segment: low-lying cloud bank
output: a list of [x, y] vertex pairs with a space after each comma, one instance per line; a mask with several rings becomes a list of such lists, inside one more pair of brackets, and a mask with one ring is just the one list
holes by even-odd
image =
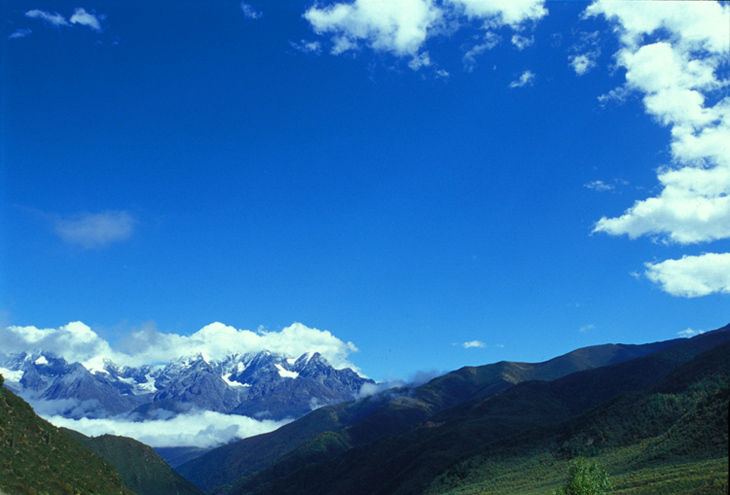
[[441, 376], [445, 373], [434, 369], [430, 371], [418, 371], [412, 374], [407, 379], [396, 379], [383, 382], [371, 383], [367, 383], [363, 384], [358, 394], [357, 399], [361, 399], [396, 389], [412, 389], [425, 384], [437, 377]]
[[308, 352], [318, 352], [336, 369], [349, 368], [359, 370], [348, 359], [350, 354], [359, 351], [352, 342], [344, 342], [328, 331], [309, 327], [297, 322], [277, 332], [242, 330], [216, 322], [206, 326], [191, 335], [183, 335], [159, 332], [152, 324], [133, 332], [113, 346], [83, 322], [73, 322], [57, 328], [38, 328], [34, 326], [10, 326], [0, 329], [0, 340], [3, 344], [3, 353], [26, 352], [41, 349], [52, 352], [70, 362], [80, 362], [89, 369], [100, 369], [104, 359], [109, 359], [120, 366], [138, 366], [149, 364], [165, 363], [180, 357], [200, 353], [212, 359], [221, 359], [235, 353], [253, 353], [267, 350], [276, 353], [297, 357]]
[[270, 432], [288, 423], [287, 421], [258, 420], [240, 415], [229, 415], [205, 410], [191, 410], [191, 412], [168, 419], [150, 420], [136, 423], [131, 416], [123, 416], [99, 419], [71, 419], [56, 415], [45, 418], [57, 427], [65, 427], [93, 437], [108, 434], [133, 438], [152, 447], [190, 447], [212, 448], [232, 441]]

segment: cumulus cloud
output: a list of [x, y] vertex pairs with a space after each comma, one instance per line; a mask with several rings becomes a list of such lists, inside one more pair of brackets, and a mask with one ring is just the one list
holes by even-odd
[[606, 183], [600, 180], [596, 180], [583, 185], [584, 187], [601, 192], [606, 191], [613, 190], [614, 186]]
[[534, 82], [535, 75], [531, 70], [527, 70], [521, 74], [518, 80], [513, 81], [509, 84], [509, 88], [517, 88], [524, 87], [528, 85], [532, 85]]
[[583, 32], [579, 33], [579, 40], [572, 46], [572, 50], [579, 53], [576, 55], [571, 55], [569, 58], [570, 63], [577, 75], [581, 76], [589, 72], [592, 68], [596, 66], [596, 59], [600, 56], [601, 52], [600, 48], [598, 44], [599, 38], [599, 32]]
[[622, 186], [626, 186], [630, 184], [629, 182], [621, 179], [614, 179], [613, 183], [608, 183], [601, 180], [597, 180], [586, 183], [584, 187], [598, 192], [613, 191], [615, 190], [617, 185]]
[[136, 221], [127, 211], [108, 211], [96, 214], [88, 213], [83, 213], [65, 217], [60, 217], [55, 220], [54, 231], [61, 239], [71, 244], [76, 244], [88, 249], [104, 247], [109, 244], [126, 240], [131, 236]]
[[28, 28], [21, 28], [17, 29], [12, 33], [8, 36], [8, 39], [18, 39], [23, 38], [31, 34], [32, 30]]
[[71, 24], [77, 24], [81, 25], [86, 26], [97, 32], [101, 32], [102, 30], [101, 24], [100, 20], [104, 18], [96, 15], [96, 14], [87, 12], [82, 8], [76, 8], [74, 13], [69, 19]]
[[690, 338], [704, 333], [704, 331], [700, 330], [695, 330], [691, 328], [688, 328], [684, 330], [677, 333], [679, 335], [683, 337]]
[[371, 396], [391, 391], [395, 397], [396, 396], [409, 393], [410, 389], [420, 386], [444, 374], [444, 373], [435, 369], [430, 371], [418, 371], [411, 374], [408, 378], [402, 379], [396, 379], [382, 382], [372, 383], [364, 383], [361, 388], [357, 396], [359, 400]]
[[592, 68], [596, 65], [595, 60], [591, 58], [588, 54], [579, 54], [581, 55], [570, 56], [570, 64], [578, 75], [581, 76], [587, 73]]
[[519, 28], [520, 24], [530, 21], [536, 21], [547, 15], [548, 11], [544, 6], [544, 0], [512, 0], [508, 1], [498, 0], [448, 0], [448, 3], [461, 8], [468, 18], [484, 20], [487, 25], [509, 25], [515, 28]]
[[646, 263], [646, 276], [651, 280], [661, 286], [663, 290], [672, 295], [686, 297], [697, 297], [715, 293], [725, 293], [730, 294], [730, 253], [707, 253], [697, 256], [684, 256], [678, 260], [668, 260], [656, 263]]
[[[650, 236], [662, 242], [686, 245], [730, 238], [730, 100], [725, 90], [730, 82], [723, 76], [730, 53], [730, 7], [717, 2], [616, 2], [598, 0], [586, 9], [587, 16], [604, 16], [616, 25], [621, 47], [615, 55], [616, 65], [625, 70], [626, 82], [616, 94], [636, 93], [642, 96], [645, 109], [659, 124], [671, 128], [672, 163], [656, 170], [660, 187], [657, 195], [636, 202], [620, 216], [600, 218], [593, 231], [616, 235], [626, 235], [632, 239], [642, 236]], [[727, 281], [721, 276], [711, 276], [705, 268], [724, 264], [725, 255], [710, 254], [647, 264], [646, 275], [670, 294], [694, 297], [715, 292], [727, 292]]]
[[169, 419], [138, 422], [127, 416], [98, 419], [83, 418], [71, 419], [60, 416], [48, 416], [48, 421], [58, 427], [66, 427], [90, 436], [97, 436], [108, 434], [130, 437], [153, 447], [174, 447], [193, 446], [205, 448], [212, 448], [235, 440], [270, 432], [284, 425], [287, 421], [258, 420], [244, 416], [230, 415], [210, 411], [194, 410], [188, 413], [179, 415]]
[[10, 326], [0, 329], [0, 339], [3, 343], [2, 351], [6, 353], [19, 352], [28, 352], [40, 349], [47, 350], [64, 357], [67, 361], [84, 363], [97, 356], [111, 356], [115, 354], [107, 342], [82, 322], [72, 322], [58, 328], [39, 329], [33, 326]]
[[318, 352], [334, 367], [339, 369], [348, 367], [357, 370], [347, 357], [358, 350], [352, 342], [343, 342], [328, 331], [308, 327], [300, 323], [295, 323], [277, 332], [241, 330], [219, 323], [210, 324], [189, 336], [159, 332], [154, 326], [148, 325], [132, 333], [112, 348], [108, 342], [82, 322], [73, 322], [58, 328], [39, 329], [33, 326], [10, 326], [0, 330], [0, 339], [3, 343], [3, 352], [25, 352], [40, 349], [51, 351], [71, 362], [80, 362], [90, 369], [98, 368], [105, 357], [120, 365], [138, 366], [146, 364], [166, 363], [178, 357], [201, 353], [213, 359], [221, 359], [233, 353], [252, 353], [266, 350], [296, 358], [308, 352]]
[[476, 348], [485, 348], [486, 344], [485, 343], [478, 340], [475, 340], [471, 341], [465, 342], [459, 345], [465, 349]]
[[69, 24], [65, 17], [60, 14], [56, 12], [52, 13], [36, 9], [25, 12], [25, 16], [31, 18], [35, 19], [39, 19], [55, 27], [65, 26], [69, 26]]
[[68, 20], [62, 15], [57, 12], [52, 13], [36, 9], [30, 10], [25, 13], [26, 17], [40, 20], [55, 27], [69, 27], [75, 25], [80, 25], [88, 27], [97, 32], [102, 32], [101, 21], [106, 17], [92, 12], [88, 12], [82, 8], [76, 8], [71, 16]]
[[511, 39], [512, 44], [515, 45], [518, 50], [522, 50], [532, 45], [535, 41], [534, 36], [529, 37], [529, 38], [518, 34], [514, 34]]
[[472, 72], [475, 68], [477, 64], [477, 58], [486, 51], [494, 48], [501, 41], [501, 37], [493, 32], [487, 31], [483, 38], [483, 42], [471, 47], [463, 56], [462, 61], [467, 72]]
[[318, 41], [313, 41], [301, 40], [298, 42], [294, 42], [290, 41], [290, 46], [299, 51], [303, 53], [307, 53], [320, 54], [322, 49], [321, 43]]
[[247, 18], [255, 20], [263, 17], [263, 13], [257, 10], [252, 6], [244, 2], [241, 2], [240, 6], [244, 14]]
[[[410, 60], [409, 67], [416, 70], [433, 64], [425, 47], [428, 38], [438, 35], [449, 35], [471, 21], [479, 21], [482, 28], [489, 32], [493, 29], [508, 26], [516, 30], [521, 29], [523, 23], [538, 20], [547, 14], [543, 0], [516, 0], [508, 2], [493, 0], [403, 0], [396, 1], [373, 0], [355, 0], [349, 3], [342, 2], [323, 7], [315, 4], [302, 15], [318, 35], [330, 35], [332, 43], [332, 54], [339, 54], [366, 46], [376, 51], [390, 53]], [[511, 40], [520, 49], [532, 44], [533, 38], [516, 34]], [[487, 42], [478, 44], [468, 51], [468, 60], [491, 45]]]
[[359, 48], [362, 43], [377, 51], [391, 52], [397, 56], [406, 56], [417, 60], [422, 46], [443, 13], [431, 0], [404, 0], [396, 2], [377, 0], [355, 0], [352, 4], [338, 3], [322, 8], [315, 5], [305, 12], [304, 17], [311, 25], [317, 34], [331, 34], [333, 43], [332, 54], [338, 54]]

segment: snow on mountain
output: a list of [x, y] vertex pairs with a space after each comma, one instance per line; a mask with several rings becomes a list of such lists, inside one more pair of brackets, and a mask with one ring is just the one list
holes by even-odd
[[255, 353], [229, 355], [221, 360], [214, 360], [202, 353], [181, 357], [164, 364], [121, 368], [108, 359], [97, 358], [81, 363], [68, 363], [64, 358], [40, 350], [30, 353], [0, 354], [0, 370], [7, 386], [34, 403], [54, 414], [69, 418], [101, 418], [130, 413], [141, 420], [175, 414], [194, 408], [222, 413], [278, 420], [299, 417], [310, 411], [314, 404], [319, 406], [349, 400], [355, 397], [364, 383], [371, 383], [350, 369], [334, 369], [320, 354], [309, 352], [296, 358], [266, 351]]

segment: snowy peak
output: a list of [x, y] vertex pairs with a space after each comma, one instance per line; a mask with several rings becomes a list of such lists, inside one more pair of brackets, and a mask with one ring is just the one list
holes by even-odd
[[57, 413], [70, 417], [101, 417], [133, 412], [143, 418], [148, 414], [159, 414], [159, 409], [165, 409], [173, 413], [193, 407], [213, 411], [276, 419], [295, 418], [310, 412], [312, 404], [323, 405], [353, 399], [366, 381], [350, 369], [336, 370], [318, 353], [310, 352], [294, 357], [268, 352], [232, 354], [220, 360], [214, 360], [202, 353], [183, 356], [162, 365], [133, 367], [120, 367], [112, 361], [100, 357], [81, 363], [71, 363], [50, 353], [38, 351], [11, 355], [0, 354], [0, 371], [6, 379], [6, 385], [31, 401], [55, 401], [70, 405]]

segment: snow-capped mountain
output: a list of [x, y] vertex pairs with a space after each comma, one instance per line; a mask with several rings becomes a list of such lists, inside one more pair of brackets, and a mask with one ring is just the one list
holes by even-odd
[[296, 359], [268, 352], [231, 355], [220, 361], [211, 360], [202, 354], [179, 358], [164, 365], [133, 367], [120, 367], [106, 359], [102, 365], [88, 368], [80, 363], [71, 363], [49, 352], [37, 351], [32, 353], [0, 354], [0, 372], [5, 378], [6, 385], [24, 397], [56, 414], [75, 419], [86, 417], [98, 418], [130, 413], [139, 419], [168, 417], [193, 407], [217, 412], [238, 414], [263, 419], [297, 418], [317, 407], [353, 399], [364, 383], [371, 382], [349, 369], [335, 369], [318, 353], [307, 353]]

